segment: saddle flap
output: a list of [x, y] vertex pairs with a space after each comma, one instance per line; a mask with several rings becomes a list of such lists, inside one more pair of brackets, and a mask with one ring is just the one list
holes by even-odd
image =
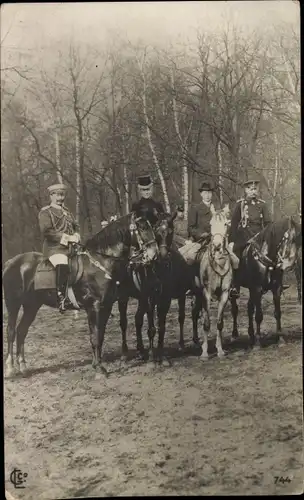
[[[34, 286], [35, 290], [46, 289], [56, 289], [56, 272], [55, 268], [52, 264], [48, 259], [45, 259], [39, 263], [36, 270], [34, 280]], [[74, 255], [70, 260], [69, 265], [69, 272], [68, 285], [72, 286], [76, 284], [82, 276], [84, 267], [83, 266], [83, 261], [82, 256], [78, 255]]]

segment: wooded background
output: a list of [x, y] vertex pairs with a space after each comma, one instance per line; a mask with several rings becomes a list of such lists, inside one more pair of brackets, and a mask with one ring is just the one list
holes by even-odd
[[300, 43], [299, 26], [285, 23], [273, 29], [252, 31], [245, 34], [231, 24], [213, 34], [197, 33], [196, 42], [175, 44], [162, 49], [114, 36], [106, 46], [100, 47], [69, 39], [50, 45], [39, 54], [24, 50], [14, 51], [9, 63], [1, 66], [1, 95], [2, 227], [4, 260], [18, 253], [33, 250], [41, 251], [41, 238], [38, 225], [38, 212], [49, 200], [46, 188], [61, 179], [69, 186], [67, 205], [79, 220], [83, 239], [100, 230], [100, 222], [114, 214], [124, 215], [137, 197], [136, 179], [139, 174], [152, 173], [155, 185], [155, 198], [162, 202], [168, 211], [173, 211], [177, 202], [184, 201], [187, 215], [189, 204], [198, 201], [198, 185], [203, 180], [212, 180], [217, 190], [217, 197], [231, 206], [243, 192], [242, 183], [248, 172], [260, 179], [262, 197], [269, 201], [274, 217], [297, 213], [300, 209], [301, 176], [300, 157]]

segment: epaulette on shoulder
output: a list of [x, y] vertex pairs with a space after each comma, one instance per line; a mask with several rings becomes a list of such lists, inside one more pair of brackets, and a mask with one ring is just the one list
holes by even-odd
[[242, 201], [244, 201], [244, 198], [241, 198], [237, 200], [237, 204], [238, 203]]
[[258, 199], [258, 201], [262, 203], [266, 203], [265, 200], [261, 199]]
[[41, 212], [50, 208], [50, 205], [48, 205], [46, 206], [41, 208]]

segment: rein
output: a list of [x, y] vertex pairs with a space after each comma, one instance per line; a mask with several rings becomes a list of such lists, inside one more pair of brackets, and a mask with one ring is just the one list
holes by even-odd
[[[140, 250], [134, 252], [128, 259], [128, 264], [136, 263], [136, 259], [145, 253], [147, 247], [152, 244], [156, 242], [155, 238], [147, 242], [144, 242], [140, 234], [136, 223], [131, 223], [130, 226], [131, 240], [134, 233]], [[82, 245], [78, 244], [78, 246], [82, 248], [82, 251], [78, 252], [78, 255], [86, 255], [91, 263], [92, 264], [105, 273], [105, 279], [112, 279], [110, 272], [97, 260], [93, 258], [89, 251]], [[125, 257], [120, 257], [108, 254], [104, 252], [100, 251], [94, 251], [95, 254], [100, 255], [105, 258], [106, 258], [121, 262], [125, 260]], [[150, 226], [151, 226], [148, 220]]]
[[[221, 274], [213, 265], [216, 261], [212, 251], [211, 252], [212, 246], [212, 240], [214, 236], [219, 235], [222, 237], [223, 235], [219, 233], [216, 233], [211, 236], [211, 240], [208, 246], [208, 248], [209, 262], [212, 269], [216, 274], [222, 278], [224, 278], [228, 273], [230, 269], [231, 265], [231, 263], [228, 267], [228, 268], [224, 274]], [[225, 261], [230, 261], [229, 253], [226, 248], [226, 237], [223, 237], [225, 245], [224, 244], [224, 249], [223, 256], [225, 259]]]

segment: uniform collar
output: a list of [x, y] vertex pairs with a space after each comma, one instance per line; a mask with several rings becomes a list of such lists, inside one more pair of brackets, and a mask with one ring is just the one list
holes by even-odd
[[55, 203], [51, 203], [50, 206], [54, 208], [64, 210], [64, 206], [61, 206]]

